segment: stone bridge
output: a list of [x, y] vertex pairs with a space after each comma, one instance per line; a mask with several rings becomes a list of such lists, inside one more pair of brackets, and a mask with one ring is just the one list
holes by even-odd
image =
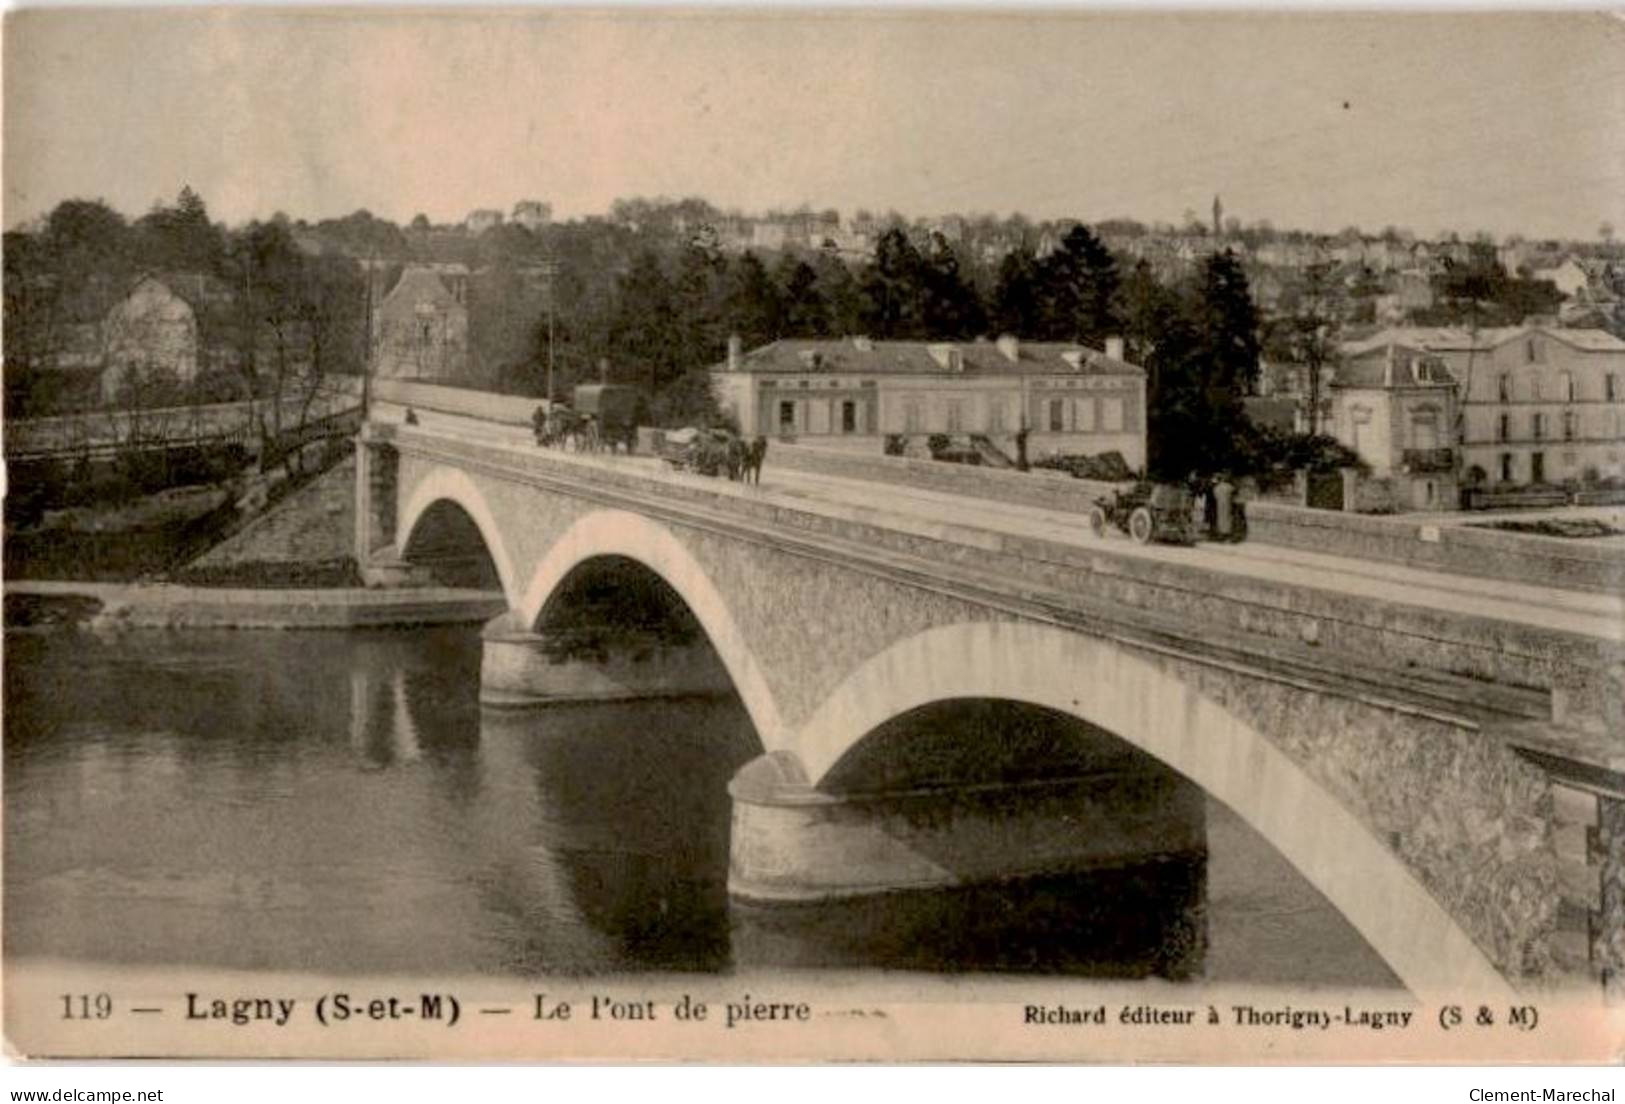
[[[1030, 510], [1030, 525], [979, 488], [950, 511], [897, 485], [821, 477], [793, 446], [772, 450], [762, 487], [668, 472], [648, 458], [580, 456], [537, 449], [522, 426], [377, 407], [358, 439], [357, 553], [375, 583], [410, 583], [416, 576], [501, 589], [510, 611], [486, 628], [481, 696], [494, 703], [735, 690], [752, 718], [762, 752], [735, 775], [730, 890], [747, 900], [792, 901], [1141, 864], [1201, 890], [1204, 792], [1241, 815], [1341, 912], [1417, 996], [1493, 995], [1554, 985], [1617, 988], [1625, 960], [1625, 765], [1619, 744], [1621, 645], [1617, 632], [1573, 627], [1531, 602], [1468, 600], [1495, 585], [1443, 577], [1370, 595], [1397, 568], [1345, 566], [1303, 580], [1303, 557], [1280, 566], [1203, 549], [1147, 548], [1089, 536], [1079, 516]], [[1168, 931], [1197, 962], [1204, 929], [1197, 902]]]

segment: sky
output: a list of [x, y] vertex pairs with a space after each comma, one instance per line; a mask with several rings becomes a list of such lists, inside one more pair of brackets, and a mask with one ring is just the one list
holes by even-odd
[[896, 209], [911, 216], [984, 211], [1041, 218], [1180, 220], [1188, 209], [1207, 219], [1214, 195], [1242, 221], [1330, 232], [1348, 226], [1592, 238], [1606, 220], [1625, 238], [1625, 19], [1595, 14], [1298, 14], [844, 11], [388, 11], [264, 9], [125, 11], [52, 10], [10, 13], [4, 40], [3, 224], [15, 227], [70, 197], [101, 198], [133, 217], [191, 184], [217, 219], [234, 223], [280, 211], [312, 220], [363, 209], [402, 222], [421, 212], [438, 222], [533, 197], [552, 203], [557, 219], [604, 212], [616, 197], [698, 195], [723, 208]]

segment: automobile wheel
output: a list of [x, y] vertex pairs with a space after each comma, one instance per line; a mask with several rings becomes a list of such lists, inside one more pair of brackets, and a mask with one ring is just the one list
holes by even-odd
[[1148, 508], [1142, 506], [1134, 510], [1129, 519], [1129, 532], [1133, 540], [1141, 544], [1147, 544], [1151, 541], [1155, 527], [1153, 516]]
[[1089, 526], [1091, 531], [1096, 538], [1104, 538], [1107, 520], [1104, 510], [1098, 506], [1091, 509], [1089, 516]]

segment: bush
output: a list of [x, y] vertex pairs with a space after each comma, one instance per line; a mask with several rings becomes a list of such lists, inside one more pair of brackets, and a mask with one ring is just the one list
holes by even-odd
[[1133, 479], [1135, 474], [1127, 464], [1125, 459], [1118, 451], [1108, 451], [1097, 456], [1081, 454], [1058, 454], [1048, 455], [1032, 462], [1031, 467], [1052, 470], [1064, 471], [1076, 478], [1113, 482], [1123, 482]]
[[907, 448], [907, 437], [901, 434], [887, 434], [883, 442], [883, 454], [890, 456], [905, 456]]
[[1238, 437], [1236, 450], [1237, 474], [1251, 474], [1267, 477], [1286, 471], [1306, 470], [1313, 473], [1328, 473], [1344, 468], [1355, 468], [1363, 474], [1369, 474], [1369, 465], [1354, 451], [1334, 438], [1323, 434], [1310, 435], [1249, 423]]
[[929, 450], [934, 456], [948, 450], [951, 446], [951, 439], [947, 434], [939, 433], [933, 433], [928, 437], [927, 444]]

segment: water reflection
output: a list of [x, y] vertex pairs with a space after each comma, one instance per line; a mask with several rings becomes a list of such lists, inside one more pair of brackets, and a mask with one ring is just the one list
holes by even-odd
[[[576, 974], [644, 969], [719, 970], [745, 965], [992, 969], [1113, 975], [1180, 974], [1200, 946], [1200, 911], [1167, 906], [1199, 904], [1212, 892], [1209, 976], [1379, 984], [1392, 977], [1312, 890], [1255, 855], [1264, 846], [1229, 822], [1213, 835], [1210, 869], [1162, 863], [1108, 876], [795, 908], [730, 908], [726, 892], [730, 775], [760, 749], [738, 700], [577, 705], [508, 713], [478, 706], [479, 642], [473, 631], [440, 630], [406, 633], [300, 634], [183, 633], [100, 636], [61, 631], [7, 634], [4, 692], [5, 953], [105, 961], [349, 972]], [[1313, 931], [1319, 948], [1280, 971], [1248, 941], [1251, 928], [1268, 933], [1270, 953], [1301, 946], [1291, 933]]]

